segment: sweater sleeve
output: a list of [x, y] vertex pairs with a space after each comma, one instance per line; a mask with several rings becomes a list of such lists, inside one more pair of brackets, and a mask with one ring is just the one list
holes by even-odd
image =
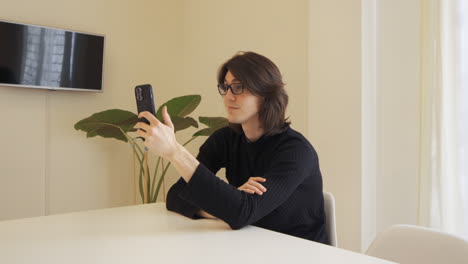
[[[224, 164], [223, 156], [225, 144], [223, 141], [222, 131], [220, 130], [210, 136], [200, 148], [199, 154], [197, 156], [197, 160], [202, 164], [204, 164], [206, 169], [209, 170], [212, 175], [215, 175]], [[189, 199], [185, 199], [179, 195], [188, 185], [182, 177], [169, 189], [166, 201], [166, 207], [168, 210], [176, 212], [193, 219], [197, 219], [201, 218], [196, 214], [202, 209], [196, 205]]]
[[214, 176], [212, 172], [202, 163], [197, 168], [193, 176], [179, 195], [183, 199], [191, 201], [195, 205], [229, 224], [232, 229], [239, 229], [245, 226], [256, 222], [284, 203], [304, 180], [313, 173], [314, 169], [318, 167], [318, 159], [314, 150], [297, 141], [285, 146], [274, 155], [269, 168], [263, 177], [267, 179], [265, 183], [261, 183], [268, 189], [263, 195], [251, 194], [244, 192]]

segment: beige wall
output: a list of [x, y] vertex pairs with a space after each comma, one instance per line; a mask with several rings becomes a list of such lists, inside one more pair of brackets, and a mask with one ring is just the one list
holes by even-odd
[[[233, 5], [231, 1], [208, 0], [196, 1], [185, 0], [184, 4], [183, 23], [183, 54], [184, 84], [182, 89], [188, 93], [202, 93], [202, 104], [196, 113], [213, 116], [223, 116], [224, 112], [221, 101], [215, 87], [215, 74], [219, 65], [239, 50], [252, 50], [270, 57], [279, 67], [282, 72], [290, 98], [288, 113], [291, 117], [293, 128], [303, 133], [317, 149], [320, 159], [325, 189], [334, 193], [337, 200], [337, 217], [340, 246], [351, 250], [360, 251], [361, 177], [361, 81], [360, 77], [361, 71], [361, 6], [359, 0], [351, 1], [329, 0], [291, 1], [246, 0], [238, 1]], [[189, 148], [195, 155], [204, 138], [194, 142]], [[168, 185], [175, 181], [179, 175], [172, 173]], [[179, 138], [189, 139], [189, 133], [182, 133]]]
[[309, 121], [309, 138], [314, 142], [319, 155], [324, 182], [324, 188], [334, 194], [336, 201], [337, 229], [340, 247], [359, 251], [361, 235], [360, 217], [361, 211], [361, 82], [361, 0], [350, 1], [332, 0], [311, 0], [309, 8], [309, 53], [309, 67], [310, 89], [308, 106], [310, 114]]
[[[341, 245], [346, 248], [357, 249], [352, 244], [360, 238], [353, 232], [357, 226], [359, 206], [355, 203], [360, 184], [354, 180], [359, 173], [359, 148], [355, 148], [359, 125], [355, 115], [359, 104], [359, 93], [355, 94], [359, 81], [359, 23], [359, 1], [350, 2], [335, 14], [335, 4], [324, 1], [246, 1], [218, 1], [214, 0], [194, 1], [94, 1], [66, 2], [49, 0], [40, 2], [26, 1], [3, 1], [0, 17], [8, 20], [106, 34], [105, 92], [100, 94], [41, 91], [1, 87], [0, 96], [5, 104], [0, 105], [2, 115], [17, 132], [2, 129], [2, 137], [10, 139], [0, 151], [1, 166], [1, 218], [5, 219], [131, 204], [133, 200], [131, 154], [126, 144], [100, 138], [86, 139], [83, 133], [72, 129], [74, 122], [97, 111], [114, 107], [133, 110], [132, 88], [136, 83], [151, 82], [156, 90], [158, 104], [176, 96], [195, 93], [203, 95], [202, 103], [193, 116], [223, 116], [224, 112], [220, 98], [215, 89], [215, 73], [220, 64], [239, 50], [252, 50], [270, 57], [282, 71], [291, 102], [288, 111], [294, 128], [304, 134], [318, 150], [323, 172], [325, 187], [335, 193], [338, 203], [338, 218]], [[189, 148], [195, 155], [204, 138], [193, 141]], [[189, 138], [194, 129], [177, 135], [182, 143]], [[179, 176], [171, 169], [167, 187]], [[344, 126], [351, 134], [343, 135], [337, 132]], [[24, 123], [28, 116], [36, 123]], [[331, 73], [342, 72], [339, 78]], [[344, 184], [339, 180], [346, 175]], [[348, 25], [343, 30], [341, 24]]]
[[[361, 214], [365, 209], [362, 202], [361, 186], [366, 183], [361, 178], [362, 151], [361, 146], [361, 81], [361, 1], [325, 0], [270, 1], [264, 0], [249, 1], [205, 0], [111, 1], [1, 0], [0, 19], [105, 34], [106, 46], [104, 93], [61, 92], [0, 87], [0, 117], [4, 124], [0, 132], [0, 220], [98, 208], [128, 205], [133, 203], [132, 161], [129, 147], [123, 143], [100, 138], [86, 139], [84, 133], [75, 131], [73, 123], [98, 111], [111, 108], [120, 108], [134, 111], [133, 86], [142, 83], [153, 83], [158, 105], [173, 97], [188, 94], [202, 94], [202, 103], [193, 116], [224, 116], [222, 103], [215, 87], [215, 74], [219, 65], [239, 50], [253, 50], [270, 57], [282, 71], [290, 99], [289, 114], [295, 129], [301, 132], [312, 142], [319, 154], [324, 181], [324, 188], [334, 193], [337, 201], [337, 218], [340, 247], [360, 251], [361, 247]], [[394, 209], [401, 201], [390, 205], [392, 194], [387, 192], [381, 195], [386, 208]], [[185, 142], [196, 129], [191, 129], [178, 134], [179, 142]], [[195, 156], [204, 137], [189, 144], [189, 149]], [[179, 177], [171, 168], [167, 187]], [[384, 213], [377, 217], [381, 228], [388, 216]], [[392, 218], [394, 222], [406, 215], [404, 211], [399, 218]]]
[[[111, 108], [120, 108], [134, 111], [133, 86], [142, 83], [154, 83], [164, 87], [177, 88], [178, 79], [173, 77], [182, 59], [179, 52], [181, 24], [179, 18], [181, 3], [177, 1], [62, 1], [54, 0], [32, 1], [1, 1], [0, 19], [96, 33], [106, 34], [104, 86], [104, 93], [67, 92], [0, 87], [0, 118], [5, 121], [0, 132], [2, 140], [0, 151], [0, 220], [98, 208], [127, 205], [133, 203], [132, 159], [128, 145], [100, 138], [86, 139], [85, 134], [74, 130], [73, 126], [75, 122], [95, 112]], [[168, 96], [169, 92], [161, 90], [161, 96]]]
[[[0, 170], [3, 202], [18, 197], [14, 206], [9, 202], [1, 203], [1, 218], [5, 219], [129, 204], [133, 202], [131, 153], [124, 143], [98, 138], [86, 139], [84, 133], [75, 131], [72, 125], [77, 121], [98, 111], [111, 108], [134, 110], [132, 87], [139, 83], [152, 83], [156, 91], [156, 102], [160, 104], [175, 96], [190, 94], [201, 94], [203, 98], [201, 105], [193, 116], [224, 116], [222, 103], [215, 87], [215, 74], [220, 64], [240, 50], [253, 50], [266, 55], [279, 65], [282, 71], [292, 103], [288, 111], [295, 128], [307, 136], [307, 77], [307, 1], [296, 1], [292, 4], [285, 1], [240, 1], [233, 5], [228, 1], [95, 1], [66, 2], [49, 0], [40, 2], [28, 1], [3, 1], [0, 17], [7, 20], [96, 33], [106, 35], [104, 94], [23, 89], [2, 87], [0, 97], [5, 103], [0, 106], [4, 119], [13, 121], [9, 125], [19, 132], [13, 133], [9, 130], [2, 130], [2, 138], [10, 138], [0, 152], [2, 163]], [[200, 138], [188, 146], [195, 155], [205, 138]], [[183, 143], [196, 129], [181, 132], [178, 136]], [[174, 170], [170, 170], [168, 186], [178, 177]], [[24, 123], [28, 116], [36, 123]], [[30, 183], [25, 185], [20, 179]], [[17, 195], [21, 190], [25, 194]]]
[[[262, 54], [273, 60], [281, 70], [290, 98], [290, 103], [287, 113], [291, 118], [293, 127], [307, 136], [308, 113], [306, 108], [307, 102], [307, 0], [298, 1], [258, 0], [254, 1], [244, 0], [234, 2], [223, 0], [207, 0], [197, 1], [185, 0], [182, 17], [183, 29], [183, 62], [181, 66], [183, 70], [183, 84], [180, 90], [182, 94], [198, 93], [202, 95], [202, 103], [194, 115], [219, 116], [225, 116], [222, 100], [216, 89], [216, 72], [221, 64], [239, 51], [254, 51]], [[194, 154], [198, 153], [198, 147], [206, 138], [199, 138], [187, 147]], [[187, 140], [196, 129], [179, 134], [181, 141]], [[169, 180], [168, 186], [179, 177], [173, 170]], [[223, 177], [223, 170], [218, 175]]]

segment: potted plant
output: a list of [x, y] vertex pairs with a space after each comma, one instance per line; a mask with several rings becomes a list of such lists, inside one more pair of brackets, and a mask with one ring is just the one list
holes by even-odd
[[[96, 113], [77, 122], [73, 127], [77, 130], [81, 130], [87, 133], [87, 138], [91, 137], [100, 136], [106, 138], [111, 138], [128, 143], [139, 164], [139, 174], [138, 178], [139, 186], [139, 192], [141, 197], [142, 203], [151, 203], [156, 202], [161, 186], [171, 162], [165, 162], [161, 157], [157, 157], [156, 164], [153, 170], [150, 170], [148, 153], [142, 145], [142, 141], [136, 136], [134, 127], [138, 120], [137, 114], [125, 110], [117, 109], [111, 109]], [[194, 133], [190, 139], [183, 144], [184, 147], [199, 136], [209, 136], [218, 129], [228, 125], [227, 119], [223, 117], [199, 117], [197, 122], [193, 117], [187, 116], [197, 108], [201, 101], [201, 95], [185, 95], [187, 96], [176, 97], [161, 105], [156, 112], [156, 118], [163, 123], [162, 112], [162, 107], [167, 106], [168, 112], [174, 125], [176, 132], [192, 127], [199, 128], [199, 122], [208, 127], [201, 129]]]

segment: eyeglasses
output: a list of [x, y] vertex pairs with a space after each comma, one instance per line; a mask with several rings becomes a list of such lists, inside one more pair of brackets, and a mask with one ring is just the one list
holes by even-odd
[[238, 95], [242, 93], [244, 87], [242, 83], [238, 83], [226, 84], [222, 83], [217, 85], [219, 93], [222, 95], [226, 95], [228, 91], [228, 89], [231, 89], [231, 92], [236, 95]]

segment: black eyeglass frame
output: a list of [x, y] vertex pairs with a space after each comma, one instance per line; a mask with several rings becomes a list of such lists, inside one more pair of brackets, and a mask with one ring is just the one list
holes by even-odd
[[[217, 85], [218, 91], [221, 95], [226, 95], [229, 89], [230, 89], [233, 94], [238, 95], [244, 92], [244, 86], [242, 83], [238, 83], [226, 84], [222, 83]], [[233, 85], [237, 85], [233, 87]]]

